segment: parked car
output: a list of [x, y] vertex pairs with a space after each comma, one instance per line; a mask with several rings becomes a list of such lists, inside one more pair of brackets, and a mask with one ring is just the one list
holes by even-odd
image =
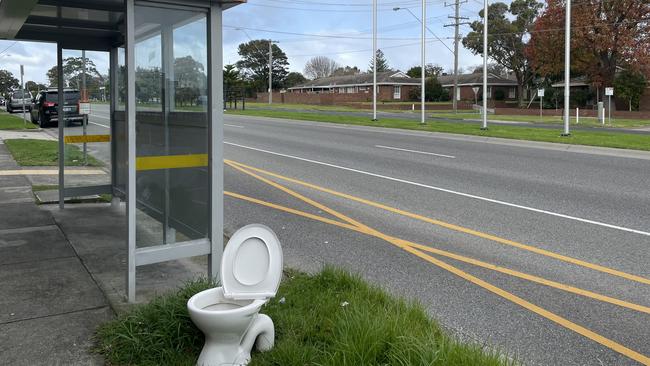
[[[41, 128], [46, 128], [52, 122], [58, 122], [58, 89], [47, 89], [39, 92], [33, 101], [31, 109], [31, 119], [33, 123], [38, 123]], [[64, 89], [64, 116], [66, 126], [74, 122], [78, 122], [83, 123], [83, 116], [79, 112], [79, 106], [80, 92], [75, 89]]]
[[26, 111], [31, 111], [32, 97], [31, 92], [19, 90], [12, 93], [6, 103], [6, 108], [7, 112], [11, 113], [16, 110], [23, 110], [23, 102]]
[[0, 106], [5, 106], [5, 98], [1, 96], [0, 97]]

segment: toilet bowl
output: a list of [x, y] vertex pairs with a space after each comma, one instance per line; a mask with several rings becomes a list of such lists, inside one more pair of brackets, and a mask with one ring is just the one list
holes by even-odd
[[198, 366], [246, 365], [250, 360], [250, 353], [254, 346], [260, 351], [270, 350], [274, 344], [274, 326], [270, 317], [259, 313], [262, 306], [276, 294], [282, 274], [282, 253], [280, 244], [274, 233], [266, 226], [254, 224], [243, 227], [235, 233], [229, 241], [223, 254], [221, 264], [221, 278], [222, 286], [199, 292], [188, 300], [187, 306], [191, 320], [205, 334], [205, 343], [197, 362]]

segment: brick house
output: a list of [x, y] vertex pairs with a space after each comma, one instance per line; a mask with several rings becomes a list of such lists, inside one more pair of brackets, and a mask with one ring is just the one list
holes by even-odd
[[[373, 73], [361, 73], [354, 75], [336, 76], [312, 80], [300, 85], [288, 88], [286, 98], [297, 99], [316, 99], [305, 96], [304, 98], [292, 94], [328, 94], [328, 99], [332, 99], [338, 102], [363, 102], [372, 101]], [[387, 102], [410, 101], [409, 95], [412, 90], [420, 87], [420, 80], [411, 77], [400, 71], [377, 72], [377, 85], [378, 89], [377, 100]]]
[[[469, 101], [473, 102], [477, 100], [480, 102], [482, 99], [483, 73], [474, 73], [470, 74], [464, 74], [458, 75], [458, 85], [457, 100], [462, 101]], [[518, 101], [517, 88], [517, 81], [492, 74], [488, 74], [488, 99], [494, 99], [497, 94], [502, 94], [496, 90], [502, 91], [503, 101]], [[438, 77], [438, 81], [441, 83], [442, 87], [449, 90], [449, 96], [451, 100], [453, 93], [454, 75], [443, 75]], [[476, 95], [473, 88], [478, 88]]]

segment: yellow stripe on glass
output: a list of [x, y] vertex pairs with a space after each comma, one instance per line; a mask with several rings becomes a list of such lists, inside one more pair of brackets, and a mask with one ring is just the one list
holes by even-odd
[[105, 142], [110, 142], [111, 138], [110, 135], [73, 135], [69, 136], [65, 136], [64, 141], [66, 144], [73, 143], [82, 143]]
[[139, 171], [153, 170], [170, 169], [182, 168], [203, 167], [208, 166], [208, 154], [191, 154], [189, 155], [152, 156], [140, 157], [136, 158], [136, 170]]

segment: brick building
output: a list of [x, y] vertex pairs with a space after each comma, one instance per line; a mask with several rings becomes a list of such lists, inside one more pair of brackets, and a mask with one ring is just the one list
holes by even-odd
[[[353, 75], [338, 76], [316, 79], [294, 87], [288, 88], [286, 98], [309, 101], [315, 101], [323, 99], [332, 99], [333, 103], [342, 102], [363, 102], [372, 101], [373, 73], [361, 73]], [[412, 90], [420, 87], [420, 79], [411, 78], [401, 71], [377, 72], [378, 101], [410, 101], [409, 95]], [[320, 95], [318, 96], [307, 96], [303, 97], [292, 94]], [[327, 97], [321, 97], [322, 94], [327, 94]]]
[[[462, 101], [482, 101], [483, 73], [473, 73], [458, 75], [458, 85], [457, 100]], [[495, 99], [498, 95], [502, 95], [504, 101], [514, 101], [518, 100], [517, 89], [517, 81], [492, 74], [488, 74], [488, 99]], [[441, 84], [443, 88], [449, 89], [449, 96], [451, 100], [453, 93], [454, 75], [443, 75], [438, 77], [438, 80]], [[475, 95], [474, 88], [478, 88]]]

